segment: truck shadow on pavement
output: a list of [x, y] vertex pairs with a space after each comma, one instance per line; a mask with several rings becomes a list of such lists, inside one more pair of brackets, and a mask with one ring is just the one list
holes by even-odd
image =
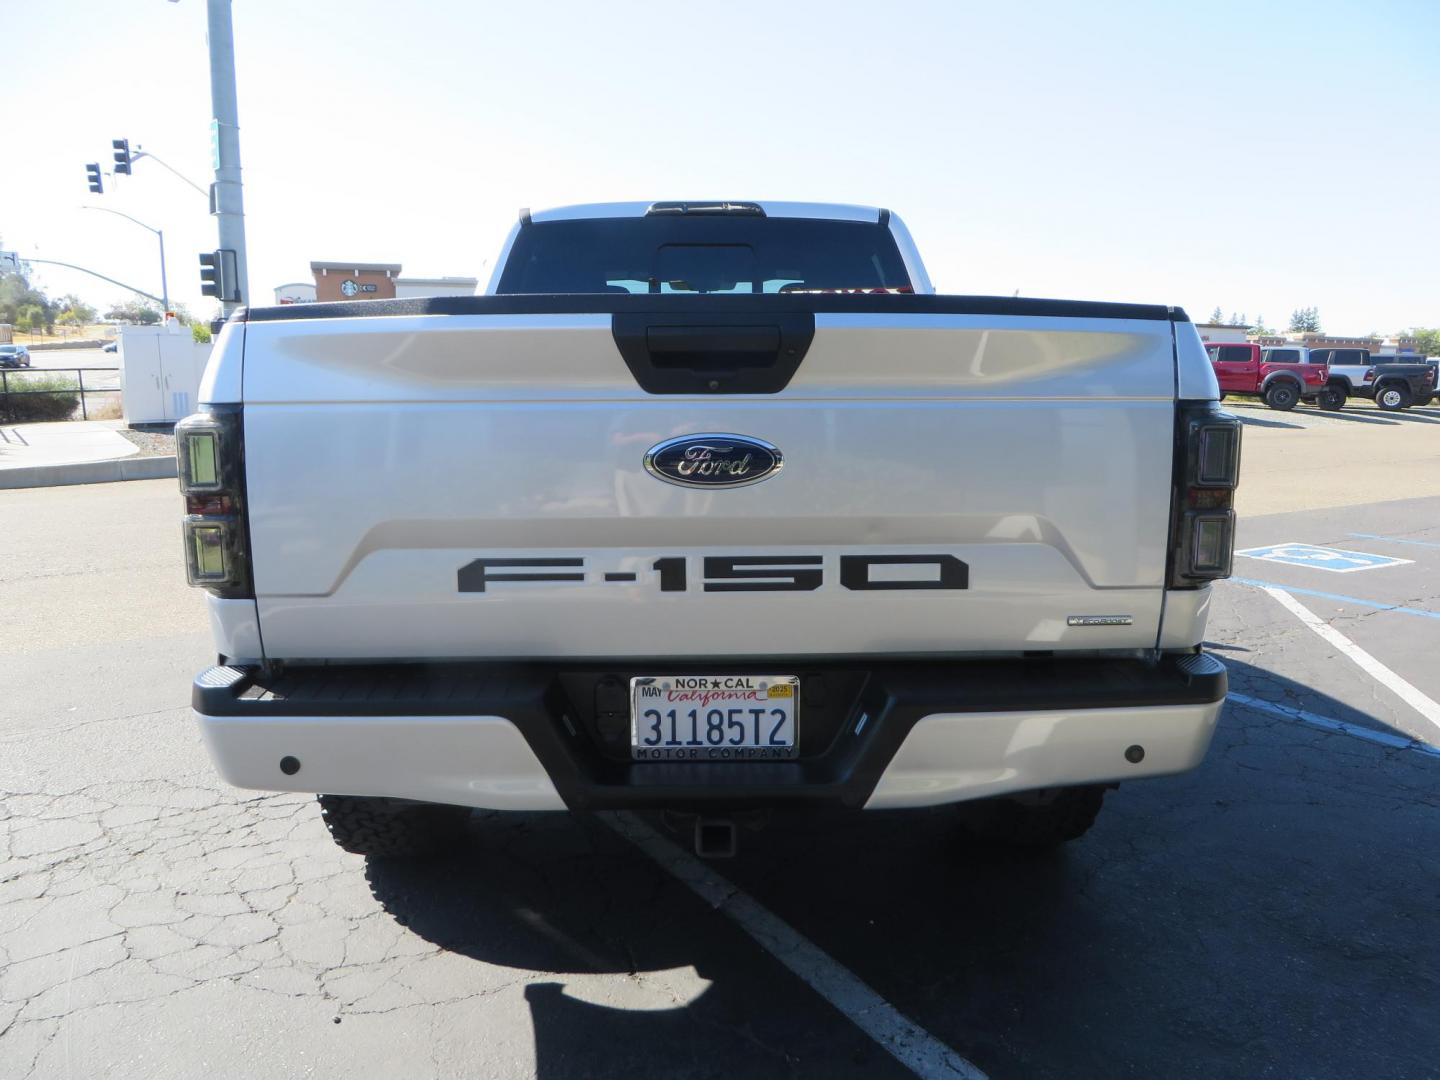
[[1268, 428], [1302, 430], [1304, 426], [1300, 424], [1291, 423], [1263, 418], [1242, 413], [1236, 413], [1242, 425]]
[[[1393, 425], [1399, 422], [1393, 418], [1402, 415], [1397, 413], [1385, 414], [1374, 412], [1368, 415], [1354, 410], [1337, 411], [1333, 412], [1308, 408], [1298, 415], [1308, 420], [1332, 420], [1344, 422], [1385, 425]], [[1250, 406], [1236, 406], [1229, 402], [1221, 402], [1221, 408], [1239, 418], [1243, 424], [1260, 427], [1303, 428], [1309, 425], [1266, 418], [1258, 413], [1264, 407]]]
[[1412, 409], [1390, 415], [1399, 422], [1432, 424], [1440, 423], [1440, 417], [1429, 411], [1419, 411]]
[[[1006, 856], [962, 841], [947, 810], [785, 816], [743, 840], [738, 858], [713, 864], [715, 870], [853, 972], [908, 1018], [996, 1078], [1107, 1075], [1210, 1077], [1279, 1074], [1331, 1078], [1431, 1075], [1440, 1044], [1432, 1006], [1440, 949], [1434, 890], [1440, 875], [1440, 760], [1322, 729], [1231, 701], [1204, 766], [1188, 775], [1125, 785], [1111, 794], [1093, 832], [1061, 851], [1032, 857]], [[476, 814], [470, 851], [436, 864], [369, 861], [366, 879], [380, 904], [414, 933], [454, 953], [524, 972], [540, 1077], [905, 1076], [909, 1073], [735, 926], [595, 817]], [[1377, 721], [1325, 695], [1234, 657], [1226, 656], [1233, 692], [1373, 728]]]

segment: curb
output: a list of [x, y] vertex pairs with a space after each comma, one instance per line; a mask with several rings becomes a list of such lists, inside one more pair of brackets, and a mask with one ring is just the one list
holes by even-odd
[[177, 476], [177, 458], [171, 455], [154, 457], [131, 457], [98, 461], [0, 469], [0, 489], [11, 489], [105, 483], [133, 480], [172, 478]]
[[26, 346], [27, 350], [34, 351], [88, 350], [101, 347], [117, 339], [90, 339], [60, 342], [40, 343]]

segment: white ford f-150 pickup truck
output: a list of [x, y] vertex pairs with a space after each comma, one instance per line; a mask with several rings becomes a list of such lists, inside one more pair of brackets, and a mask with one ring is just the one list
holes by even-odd
[[1224, 666], [1201, 650], [1212, 581], [1230, 573], [1241, 430], [1217, 405], [1217, 383], [1200, 338], [1182, 310], [1164, 306], [935, 295], [907, 230], [891, 212], [854, 206], [719, 202], [585, 205], [521, 215], [484, 296], [326, 303], [240, 310], [224, 327], [201, 387], [202, 410], [177, 427], [188, 579], [206, 591], [220, 661], [194, 680], [193, 708], [220, 774], [239, 787], [316, 793], [337, 843], [373, 856], [433, 852], [456, 843], [471, 807], [522, 811], [660, 808], [692, 822], [701, 854], [733, 853], [736, 822], [797, 805], [878, 809], [957, 804], [957, 821], [985, 839], [1046, 846], [1081, 834], [1115, 783], [1187, 770], [1205, 755], [1227, 688]]

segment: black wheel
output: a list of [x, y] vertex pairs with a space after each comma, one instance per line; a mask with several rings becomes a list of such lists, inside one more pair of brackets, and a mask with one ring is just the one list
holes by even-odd
[[441, 855], [455, 850], [463, 840], [465, 823], [470, 814], [469, 808], [411, 802], [375, 797], [323, 795], [318, 796], [323, 819], [337, 845], [351, 853], [384, 858], [409, 858]]
[[1293, 409], [1300, 399], [1299, 391], [1295, 384], [1287, 380], [1273, 382], [1264, 392], [1263, 398], [1268, 407], [1281, 411], [1289, 411]]
[[1375, 392], [1374, 400], [1377, 407], [1386, 411], [1399, 411], [1408, 407], [1411, 403], [1411, 395], [1405, 386], [1393, 383], [1378, 388]]
[[1344, 408], [1348, 396], [1342, 387], [1330, 385], [1322, 389], [1316, 397], [1316, 403], [1319, 408], [1325, 411], [1338, 411]]
[[984, 844], [1031, 850], [1049, 849], [1083, 836], [1094, 823], [1103, 803], [1106, 787], [1099, 785], [1048, 789], [1011, 796], [962, 803], [958, 806], [960, 825], [965, 833]]

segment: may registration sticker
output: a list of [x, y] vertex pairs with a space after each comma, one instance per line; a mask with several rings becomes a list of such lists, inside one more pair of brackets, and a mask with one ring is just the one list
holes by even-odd
[[797, 735], [799, 682], [796, 676], [720, 675], [633, 677], [631, 681], [631, 731], [632, 759], [639, 761], [750, 761], [791, 759], [799, 756]]

